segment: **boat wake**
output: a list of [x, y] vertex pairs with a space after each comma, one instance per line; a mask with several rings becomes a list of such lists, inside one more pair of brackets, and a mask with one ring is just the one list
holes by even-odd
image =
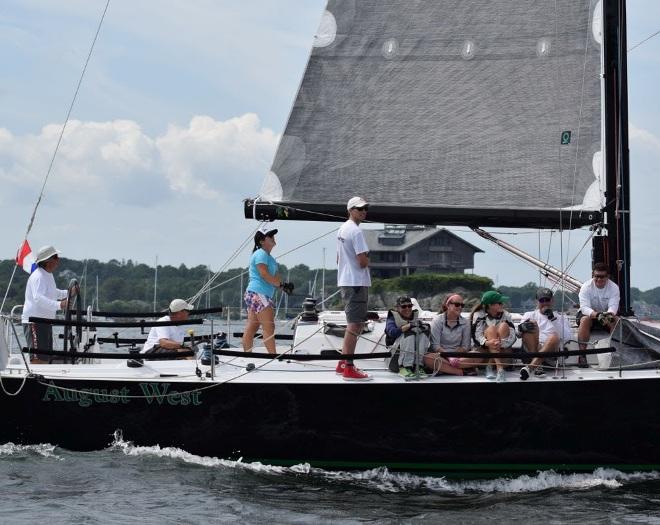
[[25, 445], [17, 445], [11, 442], [0, 445], [0, 457], [7, 456], [11, 456], [12, 458], [30, 456], [41, 456], [49, 458], [62, 459], [62, 458], [54, 453], [55, 445], [47, 444]]
[[615, 469], [599, 468], [590, 473], [572, 474], [558, 473], [552, 470], [540, 471], [533, 475], [523, 475], [484, 480], [452, 480], [442, 477], [425, 476], [411, 473], [393, 472], [384, 467], [360, 471], [333, 471], [312, 467], [307, 462], [289, 467], [268, 465], [260, 462], [245, 462], [241, 460], [230, 460], [193, 455], [179, 448], [154, 446], [136, 446], [117, 435], [110, 449], [118, 450], [128, 456], [147, 456], [171, 459], [209, 468], [225, 468], [240, 469], [256, 473], [283, 476], [308, 477], [313, 480], [334, 483], [348, 483], [383, 492], [428, 491], [454, 495], [512, 493], [535, 493], [552, 489], [585, 490], [597, 487], [615, 489], [628, 484], [660, 480], [660, 472], [647, 472], [625, 473]]

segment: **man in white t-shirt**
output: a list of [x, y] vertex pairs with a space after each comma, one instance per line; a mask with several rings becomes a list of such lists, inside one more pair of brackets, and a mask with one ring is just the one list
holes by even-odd
[[[592, 274], [593, 278], [582, 285], [579, 293], [580, 311], [578, 315], [578, 331], [579, 349], [585, 350], [593, 327], [601, 327], [610, 332], [616, 323], [620, 297], [619, 287], [609, 279], [609, 266], [604, 263], [595, 263]], [[586, 367], [587, 363], [585, 356], [579, 356], [579, 366]]]
[[345, 306], [347, 326], [343, 342], [342, 355], [346, 357], [338, 362], [336, 370], [346, 380], [366, 380], [370, 379], [369, 375], [354, 366], [352, 357], [355, 351], [358, 337], [361, 333], [367, 316], [368, 290], [371, 284], [369, 265], [368, 247], [363, 233], [359, 226], [366, 218], [368, 207], [367, 201], [360, 197], [352, 197], [347, 204], [347, 208], [349, 219], [340, 227], [337, 236], [338, 285], [341, 291]]
[[[553, 311], [553, 291], [547, 288], [539, 288], [536, 293], [538, 304], [536, 309], [525, 313], [518, 327], [525, 349], [530, 352], [551, 352], [558, 351], [564, 343], [571, 339], [572, 332], [567, 318], [562, 314], [558, 314]], [[526, 380], [531, 376], [542, 377], [546, 374], [541, 366], [543, 357], [535, 357], [529, 365], [522, 368], [520, 374], [521, 380]]]
[[[173, 326], [155, 326], [151, 328], [141, 353], [150, 353], [171, 352], [175, 351], [182, 352], [188, 352], [192, 348], [184, 346], [185, 333], [181, 326], [175, 325]], [[174, 299], [169, 306], [169, 314], [158, 319], [159, 322], [181, 321], [185, 321], [189, 318], [189, 313], [194, 307], [182, 299]]]

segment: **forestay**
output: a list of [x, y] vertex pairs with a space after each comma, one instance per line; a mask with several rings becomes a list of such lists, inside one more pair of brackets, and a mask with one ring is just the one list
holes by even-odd
[[501, 224], [574, 227], [599, 221], [603, 199], [601, 187], [601, 68], [602, 2], [594, 0], [453, 0], [435, 1], [330, 0], [314, 41], [313, 50], [274, 161], [259, 198], [301, 209], [338, 210], [353, 195], [363, 195], [373, 204], [370, 219], [391, 222], [405, 209], [408, 222], [471, 224]]

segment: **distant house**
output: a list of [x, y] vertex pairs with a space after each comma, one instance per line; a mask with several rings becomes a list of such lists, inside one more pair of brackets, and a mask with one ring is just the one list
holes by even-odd
[[381, 278], [387, 278], [408, 275], [418, 272], [461, 273], [474, 267], [474, 253], [484, 253], [481, 249], [465, 241], [453, 233], [443, 228], [439, 228], [409, 225], [387, 225], [381, 230], [363, 229], [369, 249], [371, 276]]

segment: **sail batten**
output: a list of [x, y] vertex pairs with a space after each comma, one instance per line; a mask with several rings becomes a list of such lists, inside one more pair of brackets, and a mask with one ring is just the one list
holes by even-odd
[[556, 225], [567, 209], [583, 213], [575, 224], [599, 221], [603, 200], [597, 159], [602, 157], [601, 116], [601, 53], [596, 12], [594, 0], [525, 0], [422, 1], [418, 0], [330, 0], [298, 93], [261, 198], [276, 203], [298, 203], [303, 210], [324, 203], [331, 207], [358, 193], [375, 205], [390, 210], [420, 208], [421, 216], [449, 207], [452, 223], [473, 224], [475, 214], [509, 215], [508, 223], [528, 227], [531, 222], [547, 225], [547, 214], [554, 212]]

